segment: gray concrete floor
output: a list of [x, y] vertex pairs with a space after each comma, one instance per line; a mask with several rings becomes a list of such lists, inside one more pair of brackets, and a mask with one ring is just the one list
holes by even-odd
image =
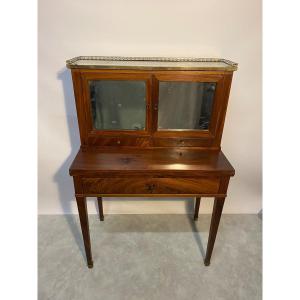
[[132, 300], [139, 299], [203, 299], [207, 300], [231, 299], [261, 299], [262, 288], [261, 261], [261, 219], [256, 215], [223, 215], [221, 221], [210, 267], [204, 267], [203, 260], [207, 241], [210, 219], [210, 215], [200, 215], [198, 221], [194, 222], [191, 215], [105, 215], [105, 222], [100, 222], [97, 215], [89, 215], [94, 268], [87, 269], [81, 235], [78, 216], [74, 215], [64, 216], [39, 216], [39, 253], [38, 257], [39, 269], [39, 278], [38, 283], [40, 300], [49, 299], [82, 299], [128, 299]]

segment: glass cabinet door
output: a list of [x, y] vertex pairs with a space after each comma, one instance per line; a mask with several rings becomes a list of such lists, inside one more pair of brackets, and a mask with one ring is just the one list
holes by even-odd
[[97, 130], [136, 130], [140, 131], [145, 130], [146, 122], [146, 81], [142, 80], [89, 80], [89, 91], [93, 128]]
[[160, 130], [208, 130], [210, 123], [216, 87], [216, 82], [203, 82], [159, 81], [158, 113], [158, 120], [157, 129]]

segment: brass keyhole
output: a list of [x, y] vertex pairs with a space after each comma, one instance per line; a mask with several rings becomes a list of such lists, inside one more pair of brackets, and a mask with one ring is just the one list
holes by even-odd
[[122, 162], [125, 164], [129, 164], [130, 163], [132, 159], [128, 157], [124, 157], [126, 158], [121, 158]]

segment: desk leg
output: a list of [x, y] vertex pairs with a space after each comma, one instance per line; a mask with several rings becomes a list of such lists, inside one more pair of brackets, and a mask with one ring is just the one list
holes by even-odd
[[215, 198], [214, 203], [213, 211], [211, 221], [210, 230], [209, 235], [207, 248], [206, 255], [204, 262], [205, 266], [209, 266], [212, 253], [217, 233], [220, 220], [224, 203], [225, 199], [225, 197], [223, 198]]
[[103, 204], [102, 197], [97, 197], [98, 203], [98, 207], [99, 211], [100, 221], [104, 221], [103, 206]]
[[76, 197], [76, 200], [78, 208], [82, 233], [85, 249], [87, 260], [87, 264], [89, 268], [93, 268], [93, 262], [92, 257], [90, 240], [89, 227], [88, 217], [86, 199], [85, 197]]
[[194, 220], [197, 220], [198, 219], [199, 209], [200, 205], [201, 197], [197, 197], [196, 200], [194, 214]]

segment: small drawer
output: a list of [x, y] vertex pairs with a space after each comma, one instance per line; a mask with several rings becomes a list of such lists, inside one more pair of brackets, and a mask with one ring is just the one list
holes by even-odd
[[160, 147], [207, 147], [212, 145], [212, 140], [208, 138], [204, 138], [200, 139], [201, 138], [196, 139], [188, 138], [153, 138], [153, 146]]
[[118, 194], [133, 195], [162, 194], [208, 194], [210, 195], [218, 193], [220, 181], [220, 178], [146, 178], [133, 178], [128, 179], [128, 178], [82, 178], [84, 193], [89, 195], [98, 194], [109, 194], [114, 195]]
[[128, 147], [132, 146], [136, 147], [137, 146], [141, 147], [145, 147], [149, 146], [149, 139], [145, 137], [135, 137], [129, 136], [123, 137], [103, 136], [98, 136], [92, 135], [94, 136], [89, 136], [88, 140], [88, 144], [91, 146], [124, 146]]

